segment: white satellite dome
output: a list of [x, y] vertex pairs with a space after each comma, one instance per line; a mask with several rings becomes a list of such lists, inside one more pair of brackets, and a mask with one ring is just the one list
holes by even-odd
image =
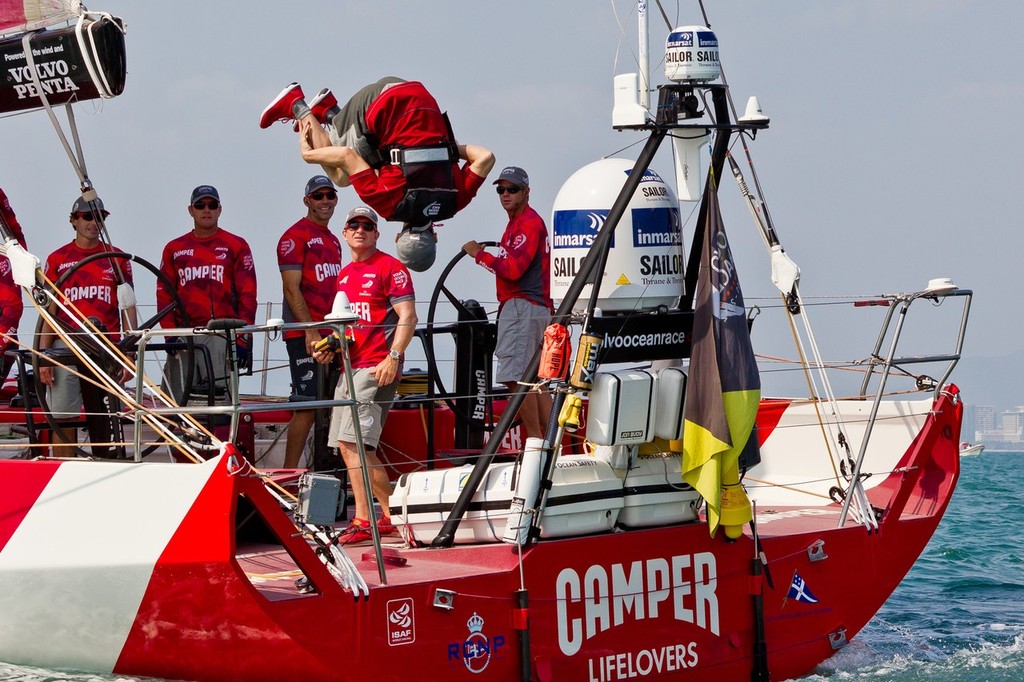
[[[659, 306], [674, 306], [683, 292], [684, 262], [678, 206], [674, 193], [658, 174], [648, 169], [619, 222], [608, 255], [603, 282], [599, 294], [598, 306], [605, 312], [655, 309]], [[613, 158], [592, 163], [575, 172], [562, 186], [554, 202], [552, 217], [551, 294], [557, 302], [563, 298], [586, 256], [611, 207], [634, 165], [632, 160]], [[579, 298], [575, 310], [584, 310], [591, 294], [589, 284]]]
[[710, 81], [719, 78], [721, 74], [718, 40], [716, 34], [705, 26], [684, 26], [675, 29], [670, 33], [666, 41], [665, 65], [664, 69], [666, 78], [674, 82], [689, 81]]

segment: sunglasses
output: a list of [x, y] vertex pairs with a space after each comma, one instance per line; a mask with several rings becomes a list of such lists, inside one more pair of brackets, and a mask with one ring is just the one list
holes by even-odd
[[203, 210], [206, 209], [215, 210], [220, 207], [220, 202], [215, 200], [208, 201], [198, 201], [192, 204], [195, 209]]
[[98, 216], [102, 214], [97, 214], [93, 212], [78, 212], [75, 216], [76, 218], [89, 222], [98, 220]]
[[514, 185], [512, 186], [499, 186], [495, 188], [497, 194], [502, 195], [506, 193], [512, 194], [516, 194], [520, 192], [523, 188], [519, 186]]
[[332, 190], [328, 190], [328, 191], [312, 193], [308, 196], [313, 200], [317, 201], [321, 201], [325, 199], [332, 200], [337, 199], [338, 195], [336, 191]]
[[346, 229], [352, 231], [356, 231], [361, 229], [368, 232], [373, 232], [378, 228], [371, 222], [353, 221], [346, 224]]

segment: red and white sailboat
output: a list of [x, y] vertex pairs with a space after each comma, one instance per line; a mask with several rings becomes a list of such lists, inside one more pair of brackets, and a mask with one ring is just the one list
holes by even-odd
[[[562, 407], [544, 442], [511, 461], [495, 457], [526, 387], [509, 398], [485, 447], [463, 467], [415, 467], [398, 478], [388, 511], [405, 533], [403, 541], [338, 547], [334, 519], [338, 496], [328, 477], [306, 476], [296, 499], [253, 466], [139, 374], [147, 399], [108, 382], [138, 431], [143, 424], [197, 463], [33, 459], [0, 461], [0, 660], [54, 668], [179, 679], [469, 680], [784, 679], [807, 674], [860, 632], [907, 573], [931, 538], [957, 484], [962, 407], [958, 388], [947, 381], [960, 353], [972, 293], [935, 279], [923, 291], [873, 298], [886, 312], [857, 397], [834, 398], [822, 362], [807, 360], [817, 398], [760, 398], [746, 316], [716, 197], [731, 143], [768, 126], [755, 107], [737, 121], [730, 113], [727, 87], [705, 72], [698, 51], [717, 52], [716, 37], [701, 26], [672, 31], [674, 81], [661, 87], [655, 116], [641, 103], [619, 109], [615, 125], [648, 133], [648, 144], [618, 181], [573, 267], [556, 315], [583, 333], [572, 379], [543, 382]], [[678, 210], [661, 210], [673, 190], [701, 202], [689, 260], [672, 293], [599, 282], [612, 248], [638, 233], [637, 215], [667, 217], [666, 263], [682, 262]], [[918, 301], [963, 303], [963, 316], [949, 354], [902, 355], [902, 331]], [[649, 167], [662, 140], [707, 136], [712, 149], [704, 187], [671, 189]], [[756, 198], [742, 186], [759, 219], [788, 314], [805, 321], [797, 277]], [[434, 456], [417, 427], [423, 411], [395, 409], [386, 439], [399, 452]], [[68, 343], [83, 359], [99, 355], [135, 373], [133, 360], [79, 319], [78, 334], [66, 333]], [[19, 283], [40, 300], [65, 303], [33, 270], [31, 257], [6, 241]], [[916, 396], [890, 395], [893, 371], [927, 363], [938, 367], [938, 379], [913, 374]], [[431, 399], [431, 423], [447, 443], [459, 415]], [[588, 452], [562, 451], [582, 403]], [[282, 325], [206, 330], [210, 333], [266, 332]], [[235, 418], [260, 408], [235, 404], [223, 410]], [[336, 325], [351, 323], [342, 306]], [[134, 337], [141, 347], [156, 331]]]

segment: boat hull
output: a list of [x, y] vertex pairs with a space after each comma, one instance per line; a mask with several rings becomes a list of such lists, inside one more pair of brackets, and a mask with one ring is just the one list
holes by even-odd
[[[932, 407], [920, 432], [882, 481], [867, 492], [880, 520], [876, 532], [851, 519], [840, 528], [838, 504], [758, 504], [756, 517], [766, 576], [757, 576], [755, 541], [749, 530], [735, 542], [711, 536], [703, 522], [537, 542], [523, 553], [522, 577], [514, 548], [500, 543], [447, 548], [385, 548], [386, 585], [381, 581], [371, 546], [346, 549], [370, 587], [368, 597], [356, 598], [331, 576], [259, 477], [227, 455], [199, 465], [31, 461], [0, 461], [0, 659], [21, 664], [177, 679], [228, 680], [333, 679], [342, 680], [475, 679], [520, 680], [526, 665], [533, 679], [606, 681], [650, 677], [669, 679], [747, 679], [756, 665], [760, 630], [772, 680], [806, 674], [864, 627], [922, 553], [948, 503], [957, 479], [960, 406], [946, 393]], [[313, 594], [301, 594], [291, 585], [300, 573], [315, 585]], [[243, 530], [254, 515], [262, 519], [260, 539]], [[271, 556], [283, 556], [292, 572], [276, 573]], [[269, 536], [276, 544], [275, 552], [261, 552]], [[521, 588], [529, 606], [516, 602]]]

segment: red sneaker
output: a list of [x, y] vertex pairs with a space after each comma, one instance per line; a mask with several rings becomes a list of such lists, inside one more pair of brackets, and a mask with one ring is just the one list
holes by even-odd
[[391, 522], [390, 517], [385, 516], [381, 516], [377, 522], [378, 533], [382, 536], [387, 535], [394, 535], [398, 534], [398, 530]]
[[337, 544], [342, 545], [356, 544], [372, 540], [372, 533], [367, 520], [355, 519], [346, 529], [342, 531], [338, 539]]
[[260, 120], [260, 128], [266, 128], [278, 121], [289, 121], [294, 119], [292, 108], [296, 101], [305, 98], [302, 89], [298, 82], [293, 82], [283, 89], [262, 112]]
[[308, 103], [314, 118], [322, 124], [331, 123], [327, 119], [327, 113], [332, 109], [338, 106], [338, 101], [328, 87], [319, 91]]

